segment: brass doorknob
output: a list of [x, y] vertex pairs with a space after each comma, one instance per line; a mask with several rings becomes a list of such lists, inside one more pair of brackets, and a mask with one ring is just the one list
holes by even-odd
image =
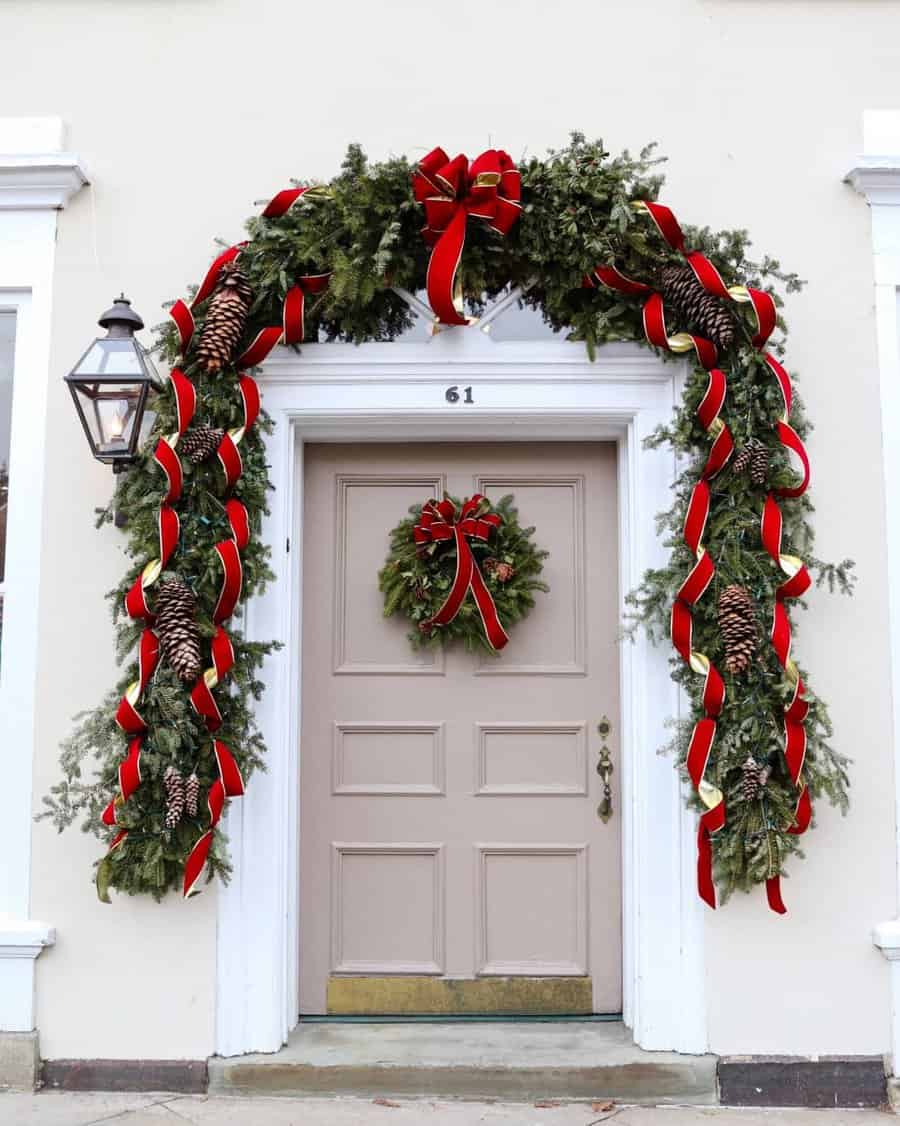
[[613, 814], [610, 779], [614, 769], [611, 760], [611, 753], [605, 742], [612, 729], [608, 719], [605, 715], [598, 725], [597, 729], [603, 741], [600, 751], [596, 769], [602, 781], [603, 787], [602, 798], [597, 807], [597, 815], [606, 824]]

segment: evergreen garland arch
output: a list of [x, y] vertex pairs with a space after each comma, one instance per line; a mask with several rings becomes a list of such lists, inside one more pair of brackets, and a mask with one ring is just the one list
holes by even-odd
[[[522, 163], [520, 216], [502, 233], [468, 214], [458, 280], [470, 316], [512, 285], [553, 329], [583, 343], [591, 358], [606, 341], [650, 342], [667, 359], [684, 352], [691, 365], [680, 407], [649, 443], [669, 445], [682, 459], [671, 508], [658, 518], [670, 554], [668, 566], [649, 572], [630, 598], [629, 630], [643, 629], [662, 645], [676, 632], [671, 675], [686, 691], [692, 714], [674, 728], [671, 750], [700, 818], [700, 891], [711, 905], [732, 892], [766, 884], [772, 909], [783, 910], [777, 884], [789, 857], [800, 852], [800, 795], [848, 809], [848, 760], [832, 747], [828, 711], [789, 656], [791, 618], [806, 575], [848, 594], [852, 588], [851, 562], [828, 564], [813, 557], [812, 506], [791, 459], [810, 427], [782, 366], [786, 326], [774, 310], [803, 283], [771, 257], [751, 258], [747, 232], [681, 226], [656, 201], [663, 182], [653, 147], [616, 156], [576, 132], [565, 148]], [[184, 427], [184, 387], [173, 378], [154, 395], [155, 424], [137, 465], [120, 478], [103, 522], [124, 511], [130, 568], [111, 597], [122, 680], [97, 708], [81, 716], [61, 755], [62, 778], [45, 798], [44, 814], [61, 830], [79, 819], [111, 849], [97, 864], [97, 892], [107, 900], [109, 887], [131, 894], [196, 890], [184, 871], [203, 839], [206, 877], [229, 878], [227, 846], [217, 820], [222, 807], [264, 763], [264, 743], [254, 721], [253, 703], [264, 690], [261, 668], [273, 645], [249, 640], [228, 624], [232, 653], [226, 682], [209, 681], [220, 720], [213, 734], [181, 678], [163, 662], [147, 674], [147, 623], [128, 617], [123, 601], [160, 552], [160, 510], [172, 493], [171, 471], [155, 456], [161, 439], [201, 453], [213, 432], [239, 435], [238, 475], [221, 457], [180, 456], [177, 543], [146, 588], [150, 625], [155, 582], [186, 582], [194, 592], [204, 663], [217, 669], [223, 578], [216, 547], [231, 535], [240, 548], [241, 600], [254, 596], [270, 577], [268, 548], [258, 537], [270, 487], [262, 436], [271, 424], [263, 412], [249, 425], [246, 374], [257, 360], [256, 340], [279, 325], [298, 287], [303, 289], [300, 314], [306, 340], [391, 341], [411, 326], [412, 313], [397, 291], [423, 289], [435, 239], [422, 239], [423, 209], [411, 186], [420, 167], [401, 157], [373, 165], [354, 144], [333, 181], [278, 194], [279, 205], [247, 221], [247, 240], [232, 252], [247, 288], [240, 348], [250, 349], [218, 369], [196, 348], [212, 306], [211, 290], [191, 295], [197, 335], [188, 347], [175, 321], [157, 329], [157, 350], [194, 390], [192, 426]], [[135, 687], [144, 731], [137, 753], [117, 721], [120, 702]], [[168, 797], [174, 775], [193, 780], [174, 817]], [[765, 449], [747, 473], [734, 471], [731, 455], [736, 449], [749, 465], [754, 445]], [[742, 589], [727, 618], [716, 612], [725, 589]], [[772, 311], [774, 335], [761, 345], [761, 313]], [[738, 634], [752, 659], [726, 652]], [[246, 513], [246, 526], [235, 533], [235, 502]], [[755, 621], [733, 618], [748, 603]], [[218, 752], [225, 744], [238, 778]]]

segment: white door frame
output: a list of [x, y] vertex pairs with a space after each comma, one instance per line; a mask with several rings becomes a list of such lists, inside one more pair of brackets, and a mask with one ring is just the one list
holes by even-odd
[[[268, 772], [254, 775], [245, 797], [231, 803], [227, 823], [235, 875], [218, 899], [216, 1048], [220, 1055], [279, 1050], [298, 1019], [299, 916], [299, 760], [302, 580], [302, 449], [304, 441], [406, 441], [615, 440], [618, 444], [620, 535], [620, 592], [632, 590], [647, 567], [660, 565], [666, 556], [655, 530], [655, 514], [670, 505], [676, 463], [671, 451], [642, 449], [643, 439], [672, 413], [682, 369], [634, 345], [606, 346], [591, 364], [582, 346], [559, 340], [497, 343], [478, 329], [444, 331], [427, 341], [364, 345], [322, 344], [305, 347], [301, 356], [284, 348], [266, 363], [261, 380], [264, 405], [276, 424], [268, 445], [274, 491], [262, 534], [272, 547], [273, 583], [247, 607], [247, 632], [254, 639], [278, 639], [285, 646], [268, 660], [263, 675], [267, 688], [256, 714], [268, 745]], [[670, 738], [664, 724], [682, 705], [668, 670], [669, 649], [638, 640], [621, 644], [621, 719], [624, 1018], [643, 1048], [698, 1053], [707, 1051], [702, 912], [694, 884], [695, 820], [685, 812], [673, 763], [656, 752]], [[445, 389], [472, 385], [475, 405], [446, 403]]]

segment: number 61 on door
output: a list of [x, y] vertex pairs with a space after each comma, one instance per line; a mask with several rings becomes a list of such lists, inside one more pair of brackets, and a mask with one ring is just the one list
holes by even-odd
[[470, 386], [464, 388], [461, 396], [460, 389], [458, 385], [452, 385], [445, 390], [445, 400], [451, 404], [456, 404], [461, 401], [466, 404], [474, 404], [473, 392], [473, 388]]

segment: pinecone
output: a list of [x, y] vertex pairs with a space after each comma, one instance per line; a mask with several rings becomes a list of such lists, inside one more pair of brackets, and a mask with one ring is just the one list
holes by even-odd
[[751, 456], [750, 473], [751, 481], [758, 486], [765, 486], [767, 482], [769, 463], [769, 450], [762, 443], [758, 443], [754, 448]]
[[712, 341], [720, 352], [732, 347], [735, 339], [735, 322], [730, 312], [720, 299], [708, 293], [702, 286], [689, 266], [667, 265], [660, 272], [660, 289], [665, 300], [678, 315], [685, 327]]
[[242, 337], [252, 297], [252, 292], [245, 276], [233, 262], [229, 262], [222, 268], [216, 288], [208, 307], [205, 321], [196, 351], [196, 361], [208, 373], [220, 372], [232, 359]]
[[515, 574], [515, 568], [510, 564], [504, 561], [492, 557], [485, 560], [483, 567], [486, 574], [493, 574], [500, 583], [508, 582]]
[[196, 774], [192, 772], [185, 782], [184, 791], [185, 806], [188, 817], [194, 818], [197, 816], [198, 808], [198, 802], [200, 790], [200, 784]]
[[718, 619], [725, 646], [725, 667], [728, 673], [735, 675], [742, 673], [748, 668], [756, 651], [758, 636], [753, 605], [749, 594], [745, 588], [737, 584], [732, 584], [721, 592], [718, 602]]
[[224, 430], [220, 428], [213, 428], [206, 425], [198, 425], [187, 431], [179, 441], [179, 451], [185, 455], [192, 463], [199, 464], [215, 453], [224, 435]]
[[743, 799], [748, 802], [753, 801], [758, 795], [760, 788], [761, 769], [751, 754], [749, 754], [742, 766], [742, 780], [741, 785]]
[[737, 473], [743, 473], [749, 469], [750, 478], [754, 485], [763, 486], [767, 483], [769, 460], [769, 450], [759, 439], [751, 438], [740, 450], [733, 461], [733, 470]]
[[184, 779], [173, 766], [169, 764], [164, 774], [164, 786], [166, 794], [165, 813], [165, 824], [168, 829], [174, 828], [182, 819], [185, 803], [185, 786]]
[[195, 681], [201, 671], [200, 634], [194, 617], [196, 609], [196, 597], [192, 589], [179, 578], [169, 578], [160, 584], [156, 598], [156, 631], [158, 635], [162, 654], [181, 680], [188, 682]]

